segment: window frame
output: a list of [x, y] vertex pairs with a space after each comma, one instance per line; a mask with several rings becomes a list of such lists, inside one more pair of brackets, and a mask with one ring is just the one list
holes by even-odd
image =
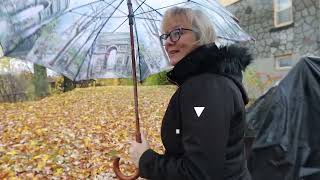
[[[292, 53], [288, 53], [290, 54], [286, 54], [277, 56], [274, 57], [275, 61], [275, 70], [288, 70], [292, 68], [294, 66], [293, 57]], [[291, 66], [280, 67], [280, 61], [284, 59], [290, 59], [291, 61]]]
[[278, 16], [277, 16], [279, 12], [283, 11], [288, 9], [289, 8], [280, 11], [278, 11], [278, 0], [273, 0], [274, 16], [274, 26], [277, 27], [281, 27], [292, 24], [293, 22], [293, 9], [292, 0], [288, 0], [290, 4], [289, 9], [290, 7], [291, 9], [290, 13], [291, 19], [291, 20], [287, 22], [282, 23], [278, 23]]

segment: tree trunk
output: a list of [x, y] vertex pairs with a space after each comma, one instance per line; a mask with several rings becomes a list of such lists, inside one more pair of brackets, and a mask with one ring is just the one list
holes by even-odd
[[35, 88], [35, 93], [36, 97], [44, 97], [48, 95], [49, 95], [49, 83], [47, 77], [47, 71], [45, 67], [35, 64], [34, 65], [34, 75], [33, 80]]
[[62, 77], [64, 78], [63, 85], [63, 92], [65, 92], [73, 90], [75, 87], [75, 85], [73, 81], [65, 76]]

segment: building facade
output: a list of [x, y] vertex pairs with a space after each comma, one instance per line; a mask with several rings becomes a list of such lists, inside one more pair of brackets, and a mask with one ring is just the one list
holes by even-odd
[[297, 63], [301, 56], [309, 55], [316, 56], [320, 56], [320, 0], [220, 0], [220, 2], [226, 6], [228, 10], [232, 13], [239, 19], [239, 23], [242, 28], [256, 39], [256, 41], [248, 45], [254, 56], [255, 60], [253, 66], [258, 73], [281, 78]]

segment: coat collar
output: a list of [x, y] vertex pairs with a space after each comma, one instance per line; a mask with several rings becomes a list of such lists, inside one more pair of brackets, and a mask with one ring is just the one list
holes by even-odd
[[[186, 80], [196, 75], [204, 73], [209, 73], [220, 74], [226, 76], [231, 79], [235, 82], [242, 92], [243, 96], [246, 96], [246, 94], [241, 82], [242, 82], [242, 73], [251, 62], [252, 61], [252, 57], [249, 53], [247, 48], [241, 47], [235, 45], [227, 46], [219, 48], [214, 44], [210, 44], [208, 45], [204, 45], [197, 48], [177, 63], [173, 69], [169, 72], [167, 74], [168, 79], [173, 82], [179, 86], [183, 84]], [[248, 97], [244, 97], [245, 101], [247, 101]]]

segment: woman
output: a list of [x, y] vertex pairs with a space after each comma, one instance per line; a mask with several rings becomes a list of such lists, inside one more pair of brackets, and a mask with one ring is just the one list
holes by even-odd
[[242, 85], [242, 72], [252, 59], [246, 49], [233, 46], [219, 48], [214, 44], [216, 37], [208, 17], [200, 11], [186, 8], [173, 7], [166, 12], [162, 24], [162, 31], [166, 32], [160, 38], [165, 48], [171, 63], [174, 67], [168, 74], [168, 78], [179, 87], [172, 97], [169, 104], [162, 122], [161, 135], [166, 154], [161, 155], [150, 149], [143, 134], [142, 143], [132, 142], [130, 149], [130, 156], [140, 170], [140, 176], [148, 179], [167, 180], [247, 180], [251, 178], [246, 166], [243, 140], [245, 124], [245, 104], [249, 102], [246, 93]]

